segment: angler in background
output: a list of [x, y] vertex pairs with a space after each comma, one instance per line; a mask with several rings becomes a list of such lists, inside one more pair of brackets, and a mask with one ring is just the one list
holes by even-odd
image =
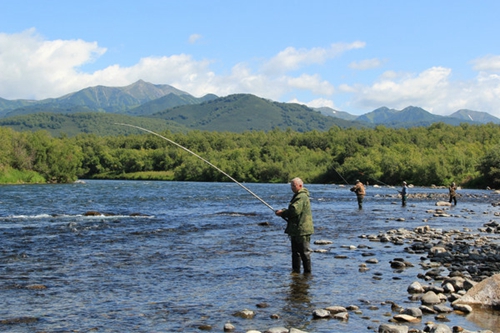
[[402, 198], [402, 207], [405, 207], [407, 202], [408, 191], [408, 187], [406, 181], [403, 181], [402, 188], [402, 190], [398, 192], [401, 194]]
[[366, 193], [364, 185], [362, 184], [360, 180], [356, 180], [356, 184], [349, 190], [356, 194], [358, 203], [358, 207], [361, 211], [363, 204], [363, 200]]
[[292, 268], [294, 273], [300, 273], [302, 263], [304, 274], [311, 274], [311, 255], [312, 251], [310, 245], [310, 239], [314, 231], [313, 221], [309, 196], [309, 191], [303, 185], [303, 181], [299, 178], [294, 178], [291, 182], [291, 189], [294, 194], [287, 209], [276, 210], [275, 214], [287, 220], [287, 226], [285, 230], [291, 240], [292, 262]]
[[456, 194], [457, 186], [456, 188], [455, 182], [452, 182], [450, 186], [449, 187], [449, 203], [451, 204], [453, 200], [455, 207], [457, 203]]

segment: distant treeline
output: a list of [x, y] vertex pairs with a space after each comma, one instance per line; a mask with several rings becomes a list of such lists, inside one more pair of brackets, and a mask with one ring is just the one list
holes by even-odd
[[[260, 182], [264, 183], [285, 182], [298, 175], [308, 183], [343, 183], [352, 184], [358, 178], [364, 183], [398, 185], [404, 180], [415, 185], [447, 185], [453, 181], [465, 187], [483, 188], [487, 186], [500, 189], [500, 124], [450, 126], [440, 122], [427, 127], [418, 127], [406, 129], [393, 129], [380, 126], [373, 129], [341, 129], [336, 126], [325, 132], [313, 131], [302, 133], [289, 130], [274, 130], [267, 132], [250, 131], [242, 133], [191, 131], [187, 133], [159, 133], [198, 154], [241, 182]], [[69, 138], [65, 137], [53, 138], [46, 131], [30, 132], [16, 132], [8, 128], [0, 127], [0, 183], [40, 182], [72, 182], [78, 178], [171, 180], [184, 181], [230, 181], [225, 176], [204, 162], [160, 137], [144, 132], [127, 136], [98, 136], [91, 134], [84, 134]]]

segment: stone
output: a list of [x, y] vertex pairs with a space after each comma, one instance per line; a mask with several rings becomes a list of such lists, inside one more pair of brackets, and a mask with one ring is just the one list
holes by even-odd
[[332, 241], [326, 240], [318, 240], [314, 241], [314, 244], [317, 245], [328, 245], [333, 243]]
[[338, 312], [340, 313], [333, 314], [332, 318], [335, 319], [343, 321], [348, 321], [349, 317], [349, 313], [347, 312]]
[[408, 326], [398, 325], [385, 324], [381, 324], [378, 329], [378, 333], [408, 333]]
[[327, 318], [331, 317], [331, 313], [327, 310], [323, 309], [317, 309], [313, 311], [313, 318], [318, 319]]
[[347, 309], [345, 307], [339, 306], [330, 306], [325, 309], [326, 310], [330, 312], [330, 314], [336, 314], [342, 312], [347, 312]]
[[419, 283], [421, 282], [416, 281], [411, 284], [410, 285], [407, 289], [408, 293], [412, 294], [416, 294], [423, 293], [425, 292], [424, 287]]
[[442, 324], [433, 324], [428, 326], [429, 330], [423, 330], [430, 333], [453, 333], [451, 329], [446, 325]]
[[234, 325], [230, 323], [226, 323], [224, 326], [224, 330], [225, 332], [229, 332], [235, 330], [235, 326]]
[[428, 291], [423, 295], [421, 300], [422, 304], [426, 305], [430, 305], [437, 304], [441, 303], [441, 299], [432, 291]]
[[492, 276], [483, 280], [467, 291], [467, 293], [459, 299], [452, 304], [480, 305], [479, 306], [487, 307], [495, 309], [500, 309], [500, 274], [496, 274]]
[[245, 309], [241, 311], [235, 313], [234, 316], [243, 318], [247, 319], [251, 319], [254, 318], [255, 314], [255, 312], [251, 310]]
[[419, 308], [411, 307], [413, 308], [407, 308], [403, 310], [403, 314], [409, 315], [413, 317], [420, 318], [423, 316], [423, 313], [421, 309]]
[[287, 328], [283, 327], [274, 327], [269, 329], [265, 331], [263, 332], [265, 333], [289, 333], [289, 330]]
[[308, 333], [306, 332], [295, 328], [291, 328], [289, 331], [289, 333]]
[[413, 323], [420, 322], [420, 319], [416, 317], [410, 316], [412, 315], [403, 314], [399, 314], [392, 317], [398, 322], [406, 322]]
[[453, 304], [452, 306], [454, 310], [459, 311], [465, 313], [471, 313], [473, 310], [471, 306], [470, 305], [462, 304]]

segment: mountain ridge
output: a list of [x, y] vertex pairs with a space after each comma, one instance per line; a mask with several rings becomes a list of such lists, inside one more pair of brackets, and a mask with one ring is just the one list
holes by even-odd
[[[457, 125], [461, 123], [478, 124], [490, 122], [500, 124], [500, 120], [489, 113], [462, 109], [449, 116], [436, 115], [416, 106], [409, 106], [400, 111], [383, 106], [365, 114], [357, 116], [327, 107], [311, 108], [302, 104], [277, 102], [250, 94], [236, 94], [220, 97], [213, 94], [208, 94], [199, 98], [169, 85], [157, 85], [140, 80], [130, 85], [121, 87], [94, 86], [56, 98], [51, 98], [39, 101], [27, 100], [8, 100], [0, 98], [0, 126], [10, 126], [18, 130], [53, 129], [53, 125], [45, 114], [59, 115], [52, 118], [61, 124], [67, 124], [68, 130], [73, 136], [78, 129], [84, 132], [92, 131], [91, 127], [81, 127], [73, 124], [79, 116], [80, 121], [86, 122], [85, 113], [102, 114], [91, 116], [96, 118], [106, 114], [116, 114], [137, 117], [137, 121], [150, 121], [145, 119], [161, 119], [161, 123], [176, 130], [196, 130], [241, 132], [250, 130], [269, 131], [276, 128], [291, 129], [296, 131], [327, 130], [333, 126], [342, 128], [355, 127], [373, 127], [381, 125], [389, 127], [405, 127], [428, 126], [435, 122], [441, 122], [452, 125]], [[69, 119], [66, 115], [78, 114], [78, 117]], [[64, 130], [59, 129], [57, 135]]]

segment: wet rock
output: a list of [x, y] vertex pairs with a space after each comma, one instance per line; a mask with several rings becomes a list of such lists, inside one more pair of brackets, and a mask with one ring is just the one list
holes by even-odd
[[223, 328], [225, 332], [230, 332], [235, 330], [235, 326], [234, 325], [230, 323], [227, 323], [223, 326], [225, 327]]
[[88, 211], [83, 214], [85, 216], [102, 216], [103, 214], [99, 212], [95, 211]]
[[338, 312], [340, 313], [333, 314], [332, 318], [338, 320], [344, 321], [348, 321], [349, 317], [349, 316], [348, 312]]
[[423, 295], [421, 300], [422, 304], [426, 305], [430, 305], [437, 304], [441, 303], [441, 299], [432, 291], [428, 291]]
[[333, 243], [332, 241], [326, 240], [318, 240], [314, 241], [314, 244], [317, 245], [328, 245]]
[[289, 332], [290, 333], [308, 333], [306, 332], [295, 328], [291, 328]]
[[420, 322], [420, 319], [406, 314], [398, 314], [400, 315], [396, 315], [392, 318], [397, 322], [404, 322], [415, 323]]
[[447, 325], [443, 324], [439, 324], [431, 323], [429, 325], [428, 323], [425, 329], [423, 330], [430, 333], [453, 333], [451, 329]]
[[408, 326], [399, 325], [381, 324], [378, 329], [378, 333], [408, 333]]
[[21, 324], [25, 324], [37, 322], [39, 319], [35, 317], [17, 317], [19, 318], [4, 319], [0, 320], [0, 324], [6, 325]]
[[417, 318], [422, 318], [423, 314], [422, 309], [413, 307], [411, 308], [404, 309], [402, 314], [410, 315], [411, 316]]
[[327, 310], [323, 309], [317, 309], [313, 311], [313, 318], [316, 319], [330, 318], [331, 317], [331, 313]]
[[410, 285], [407, 289], [408, 293], [413, 294], [420, 294], [425, 292], [424, 287], [417, 281], [416, 281], [411, 284]]
[[457, 311], [459, 311], [465, 313], [471, 313], [473, 310], [471, 306], [470, 305], [462, 304], [452, 304], [453, 309]]
[[437, 311], [432, 308], [431, 308], [427, 306], [423, 305], [419, 307], [423, 313], [430, 314], [437, 314]]
[[439, 201], [434, 205], [439, 206], [451, 206], [451, 203], [444, 201]]
[[500, 274], [496, 274], [482, 281], [473, 287], [462, 297], [453, 303], [457, 304], [478, 305], [495, 309], [500, 309]]
[[198, 329], [204, 331], [208, 331], [212, 330], [213, 327], [211, 325], [206, 324], [198, 326]]
[[26, 289], [35, 290], [43, 290], [48, 288], [44, 285], [40, 284], [32, 284], [34, 285], [30, 285], [26, 286]]
[[274, 327], [269, 329], [265, 331], [263, 332], [265, 333], [289, 333], [289, 330], [287, 328], [283, 327]]
[[335, 314], [343, 312], [347, 312], [347, 309], [345, 307], [339, 306], [330, 306], [325, 309], [325, 310], [329, 311], [330, 314]]
[[433, 308], [435, 310], [439, 313], [450, 313], [454, 310], [453, 309], [445, 305], [441, 304], [436, 304], [438, 305], [434, 305]]
[[234, 312], [234, 316], [239, 317], [246, 319], [250, 319], [254, 318], [255, 314], [255, 312], [251, 310], [245, 309], [240, 311], [239, 311], [235, 313]]

